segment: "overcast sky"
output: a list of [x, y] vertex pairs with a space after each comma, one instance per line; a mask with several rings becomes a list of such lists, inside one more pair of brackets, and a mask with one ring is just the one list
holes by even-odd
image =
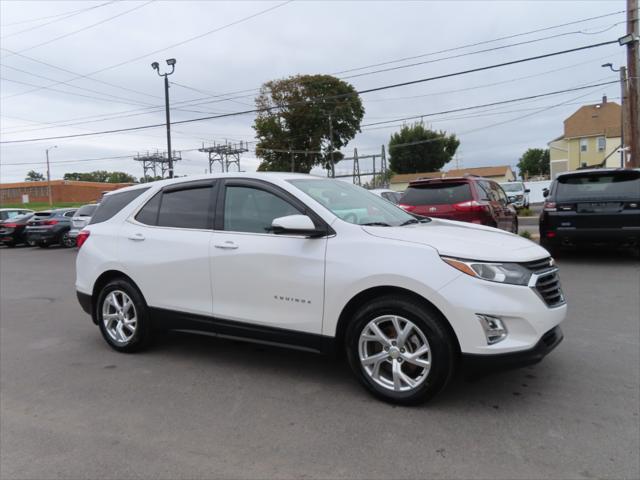
[[[625, 14], [607, 15], [625, 9], [625, 1], [474, 1], [470, 2], [330, 1], [257, 2], [181, 1], [92, 1], [1, 1], [1, 138], [3, 142], [117, 129], [164, 122], [163, 82], [151, 68], [150, 63], [176, 57], [177, 63], [170, 91], [173, 121], [250, 109], [255, 91], [265, 81], [297, 74], [330, 74], [381, 63], [386, 64], [337, 75], [343, 78], [356, 74], [367, 74], [346, 79], [359, 90], [419, 79], [616, 39], [624, 34]], [[363, 125], [403, 117], [433, 113], [616, 80], [618, 75], [600, 66], [607, 61], [619, 66], [625, 58], [622, 46], [610, 45], [575, 53], [362, 95], [366, 111]], [[547, 142], [562, 133], [562, 121], [581, 104], [598, 102], [604, 93], [619, 103], [619, 84], [613, 84], [489, 108], [423, 118], [432, 127], [459, 135], [458, 163], [463, 167], [514, 164], [528, 147], [546, 147]], [[129, 158], [137, 152], [166, 150], [165, 128], [104, 135], [0, 145], [0, 182], [21, 181], [30, 168], [45, 173], [45, 148], [57, 145], [51, 152], [52, 179], [70, 171], [119, 170], [141, 177], [142, 167]], [[173, 148], [185, 151], [175, 170], [180, 175], [205, 172], [206, 155], [195, 150], [204, 142], [253, 141], [253, 114], [177, 125], [172, 129]], [[349, 157], [356, 146], [360, 155], [378, 152], [401, 122], [364, 128], [343, 151]], [[606, 16], [564, 27], [432, 55], [427, 54], [602, 15]], [[255, 170], [259, 162], [252, 150], [242, 158], [242, 170]], [[245, 97], [223, 102], [217, 95], [240, 91]], [[419, 65], [371, 74], [367, 72], [414, 63]], [[473, 54], [469, 53], [521, 42], [529, 43]], [[337, 172], [350, 171], [352, 164], [338, 164]]]

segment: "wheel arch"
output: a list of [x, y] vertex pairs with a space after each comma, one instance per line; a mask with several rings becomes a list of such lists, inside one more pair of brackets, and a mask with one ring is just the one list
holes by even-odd
[[336, 349], [338, 353], [342, 352], [346, 333], [349, 323], [358, 308], [365, 304], [369, 301], [382, 296], [393, 294], [417, 301], [438, 317], [452, 338], [458, 356], [461, 351], [459, 341], [455, 332], [449, 321], [443, 313], [429, 300], [413, 291], [401, 287], [391, 286], [377, 286], [366, 289], [360, 292], [350, 299], [348, 303], [344, 306], [340, 314], [337, 325], [335, 335], [335, 339]]
[[140, 294], [144, 301], [144, 295], [134, 280], [123, 272], [118, 270], [113, 269], [103, 272], [96, 280], [93, 286], [91, 298], [92, 299], [91, 306], [91, 316], [94, 323], [97, 324], [96, 305], [99, 292], [103, 287], [113, 280], [118, 279], [123, 279], [130, 283]]

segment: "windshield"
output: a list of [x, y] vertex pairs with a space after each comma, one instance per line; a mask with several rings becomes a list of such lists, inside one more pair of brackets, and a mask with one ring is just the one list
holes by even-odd
[[507, 192], [516, 192], [523, 191], [525, 186], [521, 183], [517, 182], [510, 182], [508, 183], [502, 183], [500, 184], [504, 191]]
[[382, 226], [397, 226], [417, 222], [416, 218], [384, 199], [360, 187], [342, 181], [329, 179], [306, 179], [302, 180], [289, 180], [291, 184], [321, 204], [341, 219], [347, 222], [360, 225], [375, 224]]
[[640, 172], [636, 171], [621, 171], [617, 172], [589, 173], [566, 176], [561, 176], [558, 180], [556, 195], [556, 199], [560, 201], [575, 200], [625, 199], [636, 200], [640, 200]]
[[444, 182], [440, 183], [431, 183], [422, 185], [410, 186], [400, 200], [400, 204], [413, 206], [454, 204], [464, 202], [473, 199], [469, 184], [465, 182]]

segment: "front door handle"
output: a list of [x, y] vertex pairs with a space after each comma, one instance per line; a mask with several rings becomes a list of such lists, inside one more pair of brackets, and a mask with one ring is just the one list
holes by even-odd
[[236, 249], [239, 247], [238, 246], [235, 242], [229, 241], [225, 241], [224, 243], [214, 244], [215, 248], [226, 249]]
[[145, 240], [145, 238], [143, 234], [139, 233], [134, 233], [136, 234], [129, 235], [128, 238], [129, 240], [136, 241], [141, 241]]

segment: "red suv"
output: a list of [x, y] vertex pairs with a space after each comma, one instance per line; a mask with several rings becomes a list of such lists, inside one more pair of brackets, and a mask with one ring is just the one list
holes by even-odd
[[467, 176], [465, 177], [434, 179], [420, 179], [411, 182], [399, 201], [399, 206], [409, 212], [424, 216], [468, 222], [499, 228], [516, 234], [518, 230], [518, 222], [516, 210], [509, 202], [507, 196], [499, 184], [491, 180], [480, 177]]

